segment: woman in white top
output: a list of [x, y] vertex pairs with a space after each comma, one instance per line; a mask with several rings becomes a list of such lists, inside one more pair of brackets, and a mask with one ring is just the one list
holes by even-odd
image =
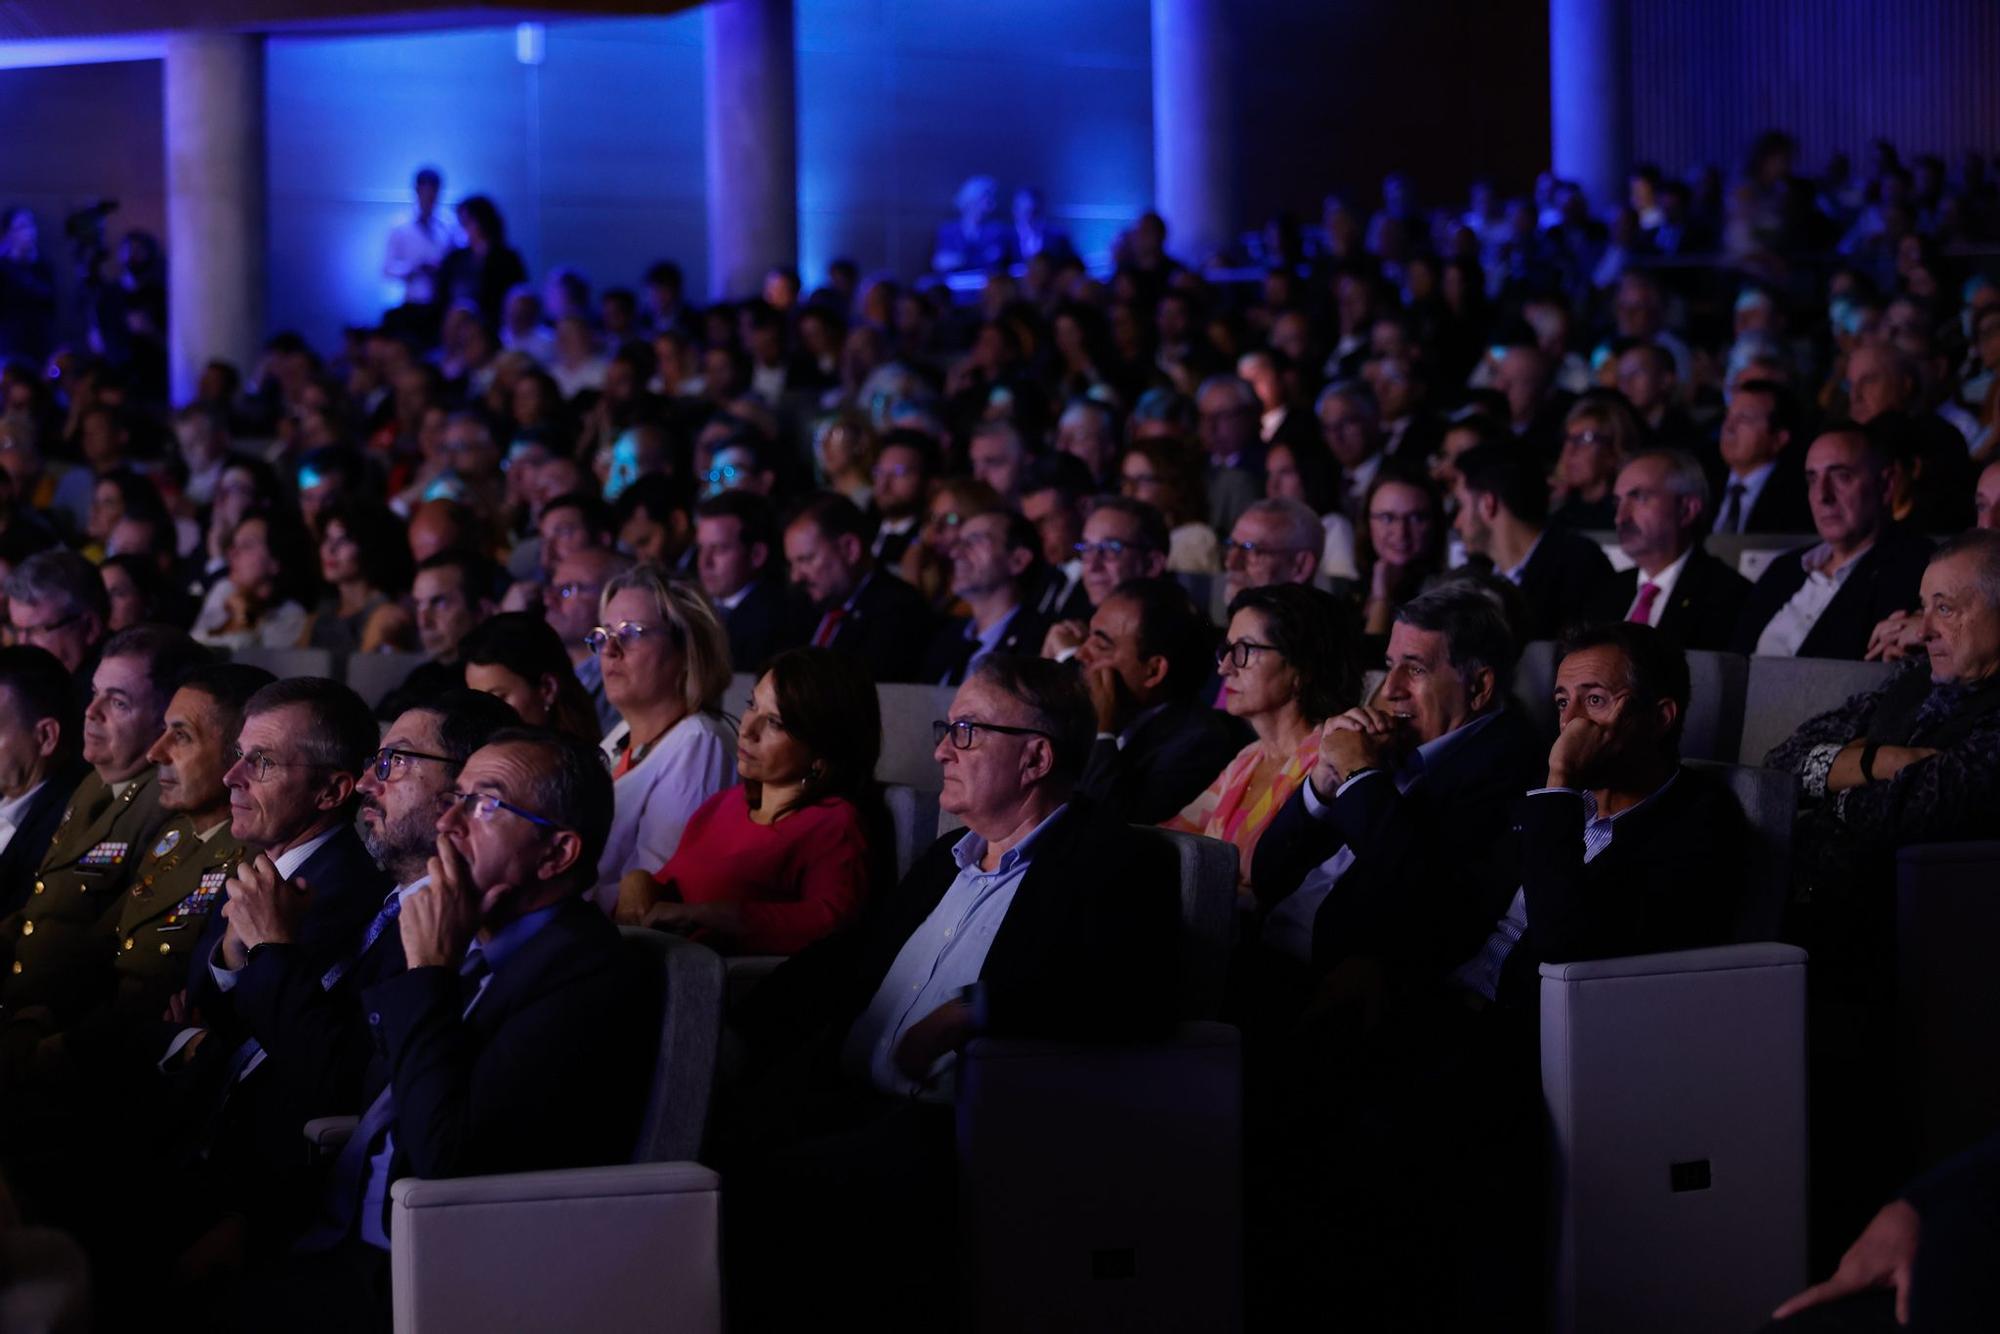
[[602, 743], [614, 780], [615, 807], [611, 830], [600, 863], [595, 899], [608, 912], [615, 903], [620, 879], [628, 870], [656, 870], [675, 853], [688, 818], [710, 797], [735, 783], [735, 730], [719, 710], [731, 673], [726, 632], [711, 604], [697, 587], [670, 581], [658, 565], [642, 564], [611, 578], [600, 597], [600, 624], [586, 639], [599, 656], [606, 696], [621, 718]]
[[227, 574], [211, 587], [193, 626], [192, 637], [205, 645], [235, 649], [250, 647], [291, 648], [304, 643], [310, 618], [307, 608], [316, 601], [316, 560], [306, 525], [295, 512], [286, 515], [256, 510], [237, 522], [226, 544]]

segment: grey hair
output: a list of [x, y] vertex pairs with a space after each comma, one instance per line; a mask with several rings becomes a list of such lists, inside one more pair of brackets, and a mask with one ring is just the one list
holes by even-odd
[[1674, 449], [1648, 449], [1635, 454], [1624, 466], [1629, 467], [1642, 461], [1658, 460], [1664, 467], [1666, 487], [1676, 496], [1696, 498], [1699, 502], [1701, 515], [1711, 513], [1712, 494], [1706, 474], [1700, 463], [1686, 451]]
[[1429, 588], [1399, 608], [1395, 620], [1421, 630], [1444, 635], [1450, 665], [1466, 679], [1483, 666], [1495, 672], [1495, 700], [1505, 698], [1519, 649], [1497, 598], [1471, 581], [1451, 581]]
[[2000, 530], [1972, 529], [1946, 540], [1931, 555], [1930, 564], [1966, 554], [1973, 556], [1979, 566], [1975, 581], [1989, 607], [2000, 610]]
[[1362, 411], [1372, 420], [1379, 420], [1379, 404], [1373, 391], [1365, 382], [1355, 379], [1341, 379], [1328, 384], [1316, 397], [1314, 407], [1316, 417], [1321, 412], [1328, 401], [1335, 398], [1343, 398]]
[[1285, 541], [1288, 546], [1318, 555], [1322, 552], [1325, 541], [1325, 530], [1318, 515], [1303, 502], [1289, 498], [1263, 498], [1255, 501], [1245, 507], [1238, 521], [1253, 514], [1271, 516], [1286, 525]]
[[1232, 373], [1210, 375], [1200, 383], [1195, 396], [1197, 400], [1214, 389], [1223, 390], [1239, 401], [1239, 405], [1261, 409], [1261, 403], [1251, 385], [1239, 376]]
[[64, 548], [53, 548], [34, 554], [14, 569], [6, 580], [5, 591], [9, 601], [41, 606], [59, 601], [64, 615], [94, 613], [102, 624], [109, 616], [108, 598], [98, 568], [77, 552]]

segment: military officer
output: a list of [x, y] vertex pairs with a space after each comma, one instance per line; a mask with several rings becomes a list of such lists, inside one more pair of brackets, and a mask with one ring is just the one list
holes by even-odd
[[182, 631], [144, 624], [124, 631], [109, 640], [93, 676], [92, 697], [83, 725], [83, 757], [94, 769], [80, 784], [36, 876], [29, 898], [11, 927], [13, 957], [0, 992], [0, 1014], [9, 1026], [61, 1027], [107, 993], [112, 983], [113, 931], [120, 909], [119, 900], [146, 854], [161, 836], [160, 790], [147, 753], [161, 731], [165, 705], [183, 677], [209, 655]]
[[139, 1020], [158, 1020], [172, 995], [185, 984], [191, 954], [209, 915], [224, 903], [223, 883], [244, 855], [243, 845], [230, 832], [229, 793], [221, 778], [229, 767], [245, 704], [258, 689], [275, 679], [270, 672], [247, 664], [222, 663], [201, 667], [187, 677], [166, 708], [164, 730], [146, 755], [156, 765], [160, 807], [171, 816], [142, 861], [130, 892], [122, 897], [116, 925], [118, 990], [114, 1004], [120, 1014]]

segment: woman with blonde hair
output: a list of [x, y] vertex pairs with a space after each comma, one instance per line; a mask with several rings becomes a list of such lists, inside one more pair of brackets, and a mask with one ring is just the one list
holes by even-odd
[[1632, 456], [1647, 447], [1646, 431], [1627, 399], [1616, 391], [1592, 389], [1581, 395], [1568, 411], [1552, 489], [1550, 522], [1575, 529], [1604, 530], [1615, 527], [1616, 502], [1611, 492], [1618, 472]]
[[735, 730], [719, 707], [732, 675], [726, 632], [716, 611], [698, 587], [671, 581], [659, 565], [641, 564], [611, 577], [600, 596], [600, 624], [584, 638], [599, 660], [606, 697], [621, 719], [604, 739], [603, 750], [614, 780], [615, 808], [611, 830], [600, 862], [596, 900], [608, 911], [615, 902], [621, 877], [630, 870], [659, 868], [674, 854], [689, 816], [712, 796], [735, 782]]

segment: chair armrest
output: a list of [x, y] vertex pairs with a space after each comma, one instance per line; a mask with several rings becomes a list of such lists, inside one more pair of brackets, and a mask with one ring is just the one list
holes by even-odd
[[337, 1154], [353, 1134], [360, 1120], [358, 1116], [347, 1115], [316, 1118], [307, 1122], [304, 1128], [304, 1136], [317, 1157], [327, 1157]]
[[720, 1184], [719, 1174], [694, 1162], [635, 1164], [432, 1180], [405, 1177], [391, 1185], [392, 1203], [411, 1210], [502, 1204], [518, 1204], [718, 1191]]
[[1804, 965], [1808, 955], [1800, 948], [1773, 942], [1761, 942], [1609, 959], [1542, 965], [1539, 972], [1544, 980], [1560, 982], [1580, 982], [1600, 980]]
[[787, 961], [787, 956], [734, 956], [724, 958], [725, 976], [725, 1004], [730, 1007], [740, 1002], [765, 978]]

